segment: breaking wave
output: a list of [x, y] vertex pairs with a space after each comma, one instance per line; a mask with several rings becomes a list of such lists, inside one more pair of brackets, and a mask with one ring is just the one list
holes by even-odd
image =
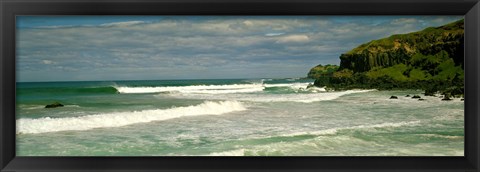
[[[212, 94], [218, 94], [241, 93], [248, 93], [259, 92], [263, 91], [267, 88], [281, 87], [285, 87], [294, 90], [307, 90], [307, 86], [313, 83], [299, 83], [277, 84], [271, 84], [255, 83], [250, 84], [242, 84], [220, 85], [204, 85], [182, 86], [168, 86], [146, 87], [129, 87], [119, 86], [115, 87], [118, 92], [123, 94], [136, 93], [160, 93], [165, 92], [169, 93], [172, 92], [177, 93]], [[319, 88], [315, 91], [325, 91]]]
[[[263, 102], [290, 102], [309, 103], [323, 101], [333, 100], [345, 95], [356, 93], [361, 93], [373, 91], [374, 90], [347, 90], [349, 91], [333, 92], [310, 93], [308, 94], [224, 94], [220, 96], [219, 95], [201, 94], [185, 94], [181, 93], [177, 94], [170, 94], [169, 96], [178, 98], [195, 99], [220, 100], [233, 100], [240, 101]], [[162, 94], [158, 96], [163, 96]]]
[[189, 116], [210, 115], [219, 115], [231, 112], [246, 110], [246, 107], [241, 103], [237, 101], [221, 101], [219, 102], [207, 101], [198, 105], [183, 107], [176, 107], [168, 109], [145, 110], [141, 111], [108, 113], [77, 117], [57, 118], [48, 118], [50, 117], [35, 119], [25, 118], [17, 120], [17, 134], [55, 132], [73, 130], [87, 130], [96, 128], [115, 127], [119, 127], [139, 123], [165, 120]]

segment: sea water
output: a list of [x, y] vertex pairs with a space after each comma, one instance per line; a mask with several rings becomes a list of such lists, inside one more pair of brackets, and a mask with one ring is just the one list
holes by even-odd
[[[16, 101], [16, 146], [17, 156], [464, 156], [464, 102], [457, 98], [452, 101], [442, 101], [437, 97], [425, 97], [423, 102], [405, 95], [422, 94], [421, 90], [386, 91], [368, 90], [328, 91], [322, 88], [309, 87], [313, 80], [294, 78], [285, 79], [245, 79], [197, 80], [124, 81], [54, 82], [17, 83]], [[44, 108], [46, 104], [60, 102], [66, 106], [55, 108]], [[399, 99], [388, 99], [393, 95]]]

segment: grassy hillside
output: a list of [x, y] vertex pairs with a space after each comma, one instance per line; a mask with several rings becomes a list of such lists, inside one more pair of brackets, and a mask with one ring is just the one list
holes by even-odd
[[307, 77], [312, 79], [319, 78], [323, 76], [331, 76], [332, 73], [338, 70], [339, 66], [335, 65], [331, 65], [329, 64], [324, 66], [320, 64], [312, 68], [307, 75]]
[[434, 55], [439, 53], [442, 51], [446, 52], [450, 58], [454, 60], [455, 64], [459, 65], [463, 64], [463, 50], [464, 28], [464, 19], [439, 27], [430, 27], [421, 31], [405, 34], [392, 35], [391, 37], [371, 41], [361, 45], [340, 56], [341, 61], [340, 65], [340, 69], [349, 69], [355, 72], [363, 72], [368, 71], [376, 67], [387, 67], [402, 63], [406, 65], [415, 54], [430, 55]]
[[404, 34], [395, 35], [385, 38], [368, 42], [353, 49], [340, 56], [340, 66], [335, 72], [331, 72], [330, 75], [316, 75], [317, 67], [312, 68], [308, 75], [316, 80], [315, 85], [331, 87], [337, 89], [364, 88], [389, 89], [424, 89], [428, 94], [439, 91], [446, 94], [452, 94], [456, 95], [463, 94], [464, 70], [463, 72], [464, 54], [463, 48], [464, 44], [464, 19], [439, 27], [430, 27], [421, 31]]

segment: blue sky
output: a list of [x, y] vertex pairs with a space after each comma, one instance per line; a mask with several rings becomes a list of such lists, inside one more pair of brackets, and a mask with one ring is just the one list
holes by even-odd
[[150, 80], [173, 79], [211, 79], [234, 78], [272, 78], [305, 77], [310, 68], [320, 64], [340, 64], [339, 56], [362, 43], [392, 35], [413, 32], [432, 26], [439, 26], [463, 18], [463, 16], [19, 16], [17, 20], [17, 81], [78, 81], [101, 80]]

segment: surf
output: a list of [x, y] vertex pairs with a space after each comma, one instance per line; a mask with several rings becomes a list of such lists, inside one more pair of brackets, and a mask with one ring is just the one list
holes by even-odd
[[[234, 100], [239, 101], [262, 102], [288, 102], [307, 103], [311, 103], [315, 102], [324, 101], [334, 100], [342, 96], [357, 93], [361, 93], [370, 92], [376, 90], [347, 90], [349, 91], [329, 92], [316, 92], [301, 94], [223, 94], [219, 95], [201, 94], [183, 94], [185, 93], [169, 94], [168, 96], [177, 98], [194, 99], [219, 100]], [[156, 95], [161, 97], [166, 95]]]
[[142, 87], [116, 86], [115, 88], [118, 92], [122, 94], [147, 93], [176, 93], [209, 94], [219, 94], [242, 93], [248, 93], [261, 92], [268, 88], [281, 87], [285, 87], [294, 90], [307, 90], [308, 85], [310, 85], [313, 83], [297, 83], [275, 84], [267, 84], [260, 82], [261, 83], [243, 84], [219, 85], [202, 85], [180, 86], [168, 86], [146, 87]]
[[36, 119], [24, 118], [17, 120], [17, 134], [31, 134], [53, 132], [79, 130], [88, 130], [98, 128], [120, 127], [139, 123], [143, 123], [166, 120], [184, 117], [206, 115], [220, 115], [232, 112], [247, 110], [246, 106], [240, 102], [236, 101], [206, 101], [201, 104], [183, 107], [174, 107], [167, 109], [161, 109], [126, 112], [122, 112], [108, 113], [84, 116], [77, 117], [55, 118], [50, 118], [48, 117]]

